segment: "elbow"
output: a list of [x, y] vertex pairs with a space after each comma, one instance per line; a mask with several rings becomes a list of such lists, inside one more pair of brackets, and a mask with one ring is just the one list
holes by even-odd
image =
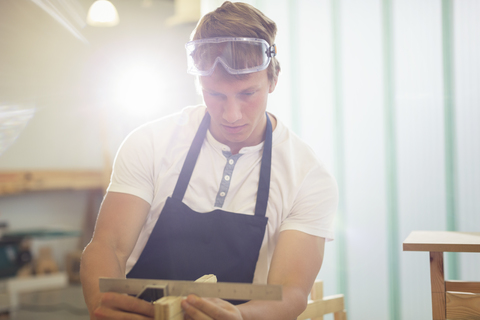
[[301, 314], [304, 310], [305, 311], [308, 305], [308, 296], [305, 296], [307, 297], [303, 297], [298, 303], [299, 303], [299, 308], [297, 313], [298, 313], [297, 315]]
[[287, 293], [288, 300], [289, 298], [289, 303], [293, 308], [292, 312], [294, 313], [296, 318], [299, 314], [300, 314], [307, 308], [308, 302], [308, 294], [305, 294], [304, 290], [300, 288], [290, 288], [288, 295]]

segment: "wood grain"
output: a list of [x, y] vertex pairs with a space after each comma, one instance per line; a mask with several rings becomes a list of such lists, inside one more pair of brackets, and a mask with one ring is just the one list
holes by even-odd
[[480, 282], [476, 282], [456, 281], [446, 281], [445, 284], [446, 291], [466, 292], [469, 293], [480, 293]]
[[432, 308], [433, 320], [444, 320], [446, 315], [445, 300], [445, 284], [444, 277], [443, 256], [443, 252], [430, 252], [430, 270], [431, 280], [432, 302]]
[[456, 319], [469, 320], [480, 319], [480, 294], [475, 293], [446, 292], [446, 305], [447, 309], [446, 313], [447, 319], [455, 320]]

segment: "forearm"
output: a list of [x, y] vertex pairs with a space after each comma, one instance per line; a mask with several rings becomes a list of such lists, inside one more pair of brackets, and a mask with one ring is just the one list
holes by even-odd
[[91, 315], [99, 303], [101, 293], [99, 290], [99, 277], [109, 277], [120, 278], [125, 277], [125, 263], [121, 263], [119, 257], [108, 247], [92, 241], [85, 249], [82, 255], [80, 273], [84, 297], [89, 311]]
[[305, 296], [304, 292], [302, 289], [289, 286], [283, 286], [282, 301], [252, 301], [238, 306], [244, 320], [256, 320], [260, 319], [265, 320], [291, 320], [296, 318], [306, 308], [308, 296]]
[[280, 319], [291, 320], [296, 318], [300, 313], [304, 311], [308, 302], [308, 296], [312, 286], [323, 262], [324, 245], [325, 239], [292, 230], [287, 230], [280, 233], [276, 250], [274, 254], [267, 282], [269, 284], [277, 284], [282, 285], [283, 291], [282, 301], [252, 301], [242, 305], [238, 306], [242, 315], [244, 320], [262, 319]]

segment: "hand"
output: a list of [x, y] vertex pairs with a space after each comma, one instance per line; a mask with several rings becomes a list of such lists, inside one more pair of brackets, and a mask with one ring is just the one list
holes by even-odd
[[224, 300], [216, 298], [200, 298], [195, 295], [189, 295], [186, 299], [182, 301], [182, 307], [185, 312], [185, 319], [188, 320], [243, 320], [242, 316], [237, 307]]
[[102, 293], [99, 306], [94, 310], [93, 315], [95, 320], [114, 319], [149, 320], [154, 319], [154, 307], [152, 303], [123, 294], [110, 292]]

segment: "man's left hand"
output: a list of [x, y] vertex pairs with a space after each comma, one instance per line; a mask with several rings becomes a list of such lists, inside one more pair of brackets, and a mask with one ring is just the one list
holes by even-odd
[[192, 294], [182, 301], [182, 307], [185, 312], [185, 319], [190, 320], [243, 320], [241, 313], [235, 306], [224, 300], [217, 298], [200, 298], [197, 296]]

